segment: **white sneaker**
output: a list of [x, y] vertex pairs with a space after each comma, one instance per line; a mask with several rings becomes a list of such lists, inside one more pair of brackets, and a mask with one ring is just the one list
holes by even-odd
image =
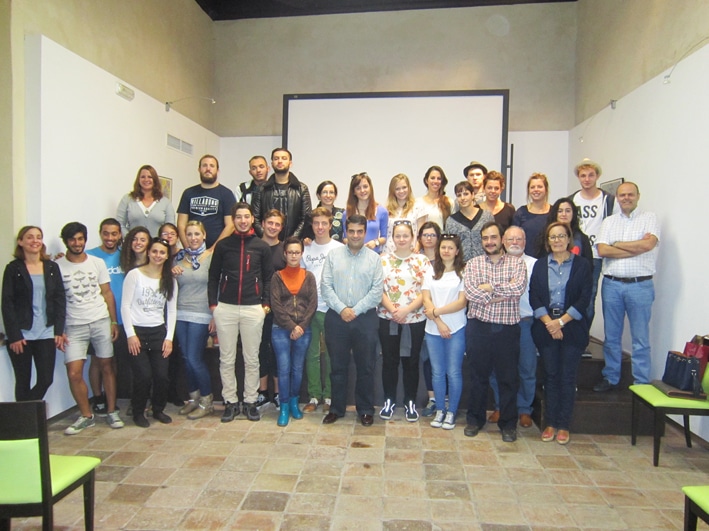
[[434, 419], [430, 422], [430, 426], [434, 428], [438, 428], [442, 427], [443, 421], [444, 421], [445, 413], [443, 410], [437, 410]]
[[452, 412], [448, 412], [445, 414], [445, 418], [441, 426], [443, 429], [447, 430], [451, 430], [455, 428], [455, 414]]
[[114, 429], [119, 429], [124, 427], [124, 423], [120, 417], [118, 411], [113, 411], [115, 412], [108, 413], [106, 417], [106, 421], [109, 426]]
[[77, 434], [87, 428], [95, 426], [95, 422], [94, 415], [89, 417], [80, 416], [72, 425], [65, 429], [64, 433], [67, 435], [72, 435]]

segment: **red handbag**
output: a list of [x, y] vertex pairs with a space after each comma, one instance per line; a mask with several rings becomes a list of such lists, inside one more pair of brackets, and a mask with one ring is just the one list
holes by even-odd
[[684, 354], [691, 357], [695, 357], [699, 359], [700, 363], [699, 380], [702, 381], [709, 357], [709, 336], [705, 336], [695, 335], [693, 339], [685, 344]]

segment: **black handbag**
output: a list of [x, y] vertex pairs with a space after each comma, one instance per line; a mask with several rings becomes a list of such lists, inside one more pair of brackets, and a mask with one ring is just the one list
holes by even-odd
[[664, 383], [681, 390], [690, 392], [697, 397], [703, 392], [699, 378], [700, 368], [700, 361], [698, 358], [686, 355], [682, 353], [674, 351], [669, 351], [667, 357], [665, 369], [662, 379]]

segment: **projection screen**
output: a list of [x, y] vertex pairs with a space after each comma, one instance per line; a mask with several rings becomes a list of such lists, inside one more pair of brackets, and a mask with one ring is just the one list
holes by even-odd
[[422, 180], [427, 168], [436, 164], [444, 169], [449, 182], [446, 192], [452, 197], [454, 184], [464, 179], [462, 170], [472, 160], [480, 161], [490, 170], [494, 169], [506, 174], [509, 96], [509, 90], [398, 92], [327, 94], [284, 94], [283, 125], [283, 143], [293, 154], [292, 172], [311, 187], [314, 207], [317, 202], [314, 190], [322, 180], [331, 180], [338, 185], [338, 206], [345, 206], [351, 174], [367, 172], [373, 180], [377, 202], [385, 203], [390, 179], [400, 172], [410, 177], [415, 196], [422, 196], [425, 190]]

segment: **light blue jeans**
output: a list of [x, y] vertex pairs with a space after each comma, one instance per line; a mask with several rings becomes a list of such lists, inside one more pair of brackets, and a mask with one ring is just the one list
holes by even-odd
[[448, 389], [449, 405], [447, 411], [456, 414], [459, 404], [463, 386], [462, 367], [466, 347], [465, 334], [465, 327], [452, 334], [450, 339], [445, 339], [438, 335], [425, 333], [425, 340], [428, 348], [432, 371], [432, 378], [434, 394], [437, 403], [441, 410], [445, 404], [446, 388], [446, 377], [448, 382]]
[[618, 384], [621, 372], [622, 340], [625, 316], [627, 314], [630, 326], [632, 342], [632, 372], [635, 384], [645, 384], [650, 382], [651, 354], [649, 335], [649, 326], [652, 304], [654, 300], [654, 284], [652, 280], [635, 283], [624, 283], [603, 277], [602, 290], [602, 304], [605, 336], [604, 349], [605, 366], [602, 373], [604, 378], [614, 385]]
[[271, 342], [276, 356], [279, 382], [279, 396], [282, 403], [287, 402], [290, 398], [299, 396], [304, 369], [306, 354], [311, 338], [310, 326], [304, 331], [304, 335], [295, 341], [290, 338], [290, 331], [274, 324], [272, 328]]

